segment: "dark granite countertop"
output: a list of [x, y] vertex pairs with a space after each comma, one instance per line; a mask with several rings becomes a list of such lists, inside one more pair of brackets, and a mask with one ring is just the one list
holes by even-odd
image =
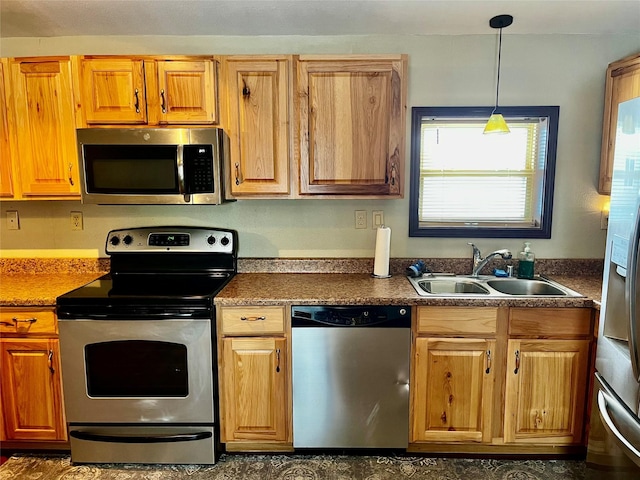
[[599, 302], [601, 280], [600, 276], [550, 276], [551, 279], [583, 295], [579, 298], [493, 297], [489, 298], [475, 297], [471, 298], [449, 297], [424, 297], [417, 294], [405, 276], [399, 275], [384, 279], [374, 278], [369, 274], [337, 273], [239, 273], [231, 281], [214, 299], [215, 305], [226, 306], [239, 305], [307, 304], [344, 305], [348, 304], [429, 305], [459, 305], [550, 307], [593, 307], [595, 301]]

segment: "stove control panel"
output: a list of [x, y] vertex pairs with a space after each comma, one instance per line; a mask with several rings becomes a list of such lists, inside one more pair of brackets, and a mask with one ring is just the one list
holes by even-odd
[[194, 253], [222, 253], [233, 254], [237, 247], [237, 233], [232, 230], [202, 227], [141, 227], [128, 229], [114, 230], [108, 233], [106, 245], [106, 253], [135, 253], [164, 251]]

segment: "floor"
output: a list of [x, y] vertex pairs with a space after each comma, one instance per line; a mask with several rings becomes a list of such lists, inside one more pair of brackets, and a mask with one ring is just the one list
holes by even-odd
[[[72, 465], [68, 455], [50, 455], [18, 454], [11, 457], [0, 469], [0, 480], [28, 479], [47, 480], [147, 480], [151, 479], [164, 480], [184, 479], [195, 480], [396, 480], [404, 479], [415, 480], [556, 480], [587, 479], [584, 460], [515, 460], [438, 458], [402, 455], [395, 456], [351, 455], [222, 455], [216, 465], [136, 465], [130, 464]], [[599, 476], [597, 480], [605, 480], [605, 476]]]

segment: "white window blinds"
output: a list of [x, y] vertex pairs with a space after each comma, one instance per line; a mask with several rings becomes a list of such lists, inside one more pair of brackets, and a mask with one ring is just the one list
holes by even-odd
[[450, 226], [523, 227], [536, 225], [539, 220], [541, 199], [543, 194], [544, 161], [546, 152], [547, 122], [545, 118], [507, 119], [511, 134], [501, 135], [483, 135], [485, 119], [473, 120], [423, 118], [421, 126], [420, 170], [418, 219], [421, 226]]

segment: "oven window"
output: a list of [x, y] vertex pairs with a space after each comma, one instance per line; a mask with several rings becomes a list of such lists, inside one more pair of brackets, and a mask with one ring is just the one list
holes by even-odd
[[144, 145], [84, 145], [83, 149], [87, 192], [92, 193], [119, 194], [166, 194], [179, 193], [178, 175], [176, 163], [177, 146], [156, 145], [152, 146]]
[[155, 341], [135, 340], [96, 343], [85, 346], [85, 359], [88, 396], [93, 397], [186, 397], [188, 393], [187, 347], [182, 344]]

